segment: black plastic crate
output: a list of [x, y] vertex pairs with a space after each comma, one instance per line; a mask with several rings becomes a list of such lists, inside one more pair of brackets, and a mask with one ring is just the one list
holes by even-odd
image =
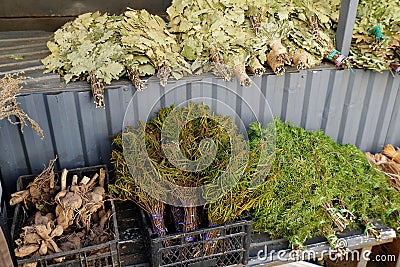
[[[72, 267], [116, 267], [120, 266], [119, 260], [118, 241], [117, 237], [119, 236], [117, 223], [115, 206], [113, 200], [108, 200], [105, 204], [107, 208], [112, 210], [112, 215], [109, 221], [109, 228], [113, 231], [115, 238], [112, 240], [101, 244], [84, 247], [80, 249], [48, 255], [17, 260], [19, 266], [28, 263], [37, 262], [37, 266], [46, 266], [51, 267], [55, 266]], [[22, 228], [25, 224], [30, 214], [29, 215], [22, 204], [18, 204], [15, 209], [11, 231], [13, 240], [18, 239]], [[106, 185], [108, 184], [109, 178], [108, 170], [106, 165], [99, 165], [90, 167], [71, 169], [68, 170], [67, 180], [67, 184], [71, 184], [73, 175], [78, 175], [81, 179], [84, 175], [91, 177], [102, 168], [106, 171]], [[29, 183], [33, 181], [37, 175], [28, 175], [24, 176], [20, 176], [17, 181], [17, 191], [23, 190], [27, 187]], [[55, 178], [56, 184], [59, 184], [61, 175], [61, 171], [59, 172], [55, 172]], [[61, 263], [55, 263], [54, 258], [65, 257], [67, 258]]]
[[118, 242], [120, 261], [120, 266], [150, 267], [150, 251], [147, 243], [140, 210], [138, 206], [132, 202], [128, 201], [116, 201], [115, 203], [118, 226]]
[[[151, 258], [151, 263], [153, 267], [169, 267], [167, 266], [191, 267], [240, 266], [246, 265], [249, 258], [249, 251], [251, 240], [252, 221], [248, 219], [242, 220], [228, 224], [184, 233], [169, 234], [161, 237], [153, 232], [146, 214], [142, 209], [142, 219], [148, 230], [148, 237], [150, 242]], [[186, 241], [194, 238], [194, 241]], [[217, 231], [218, 235], [214, 235]]]

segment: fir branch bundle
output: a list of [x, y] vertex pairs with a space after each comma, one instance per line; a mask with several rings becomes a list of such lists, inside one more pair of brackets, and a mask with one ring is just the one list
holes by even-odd
[[230, 218], [228, 211], [234, 210], [238, 210], [237, 214], [246, 210], [250, 211], [253, 216], [253, 231], [267, 233], [273, 238], [288, 238], [293, 248], [301, 248], [303, 243], [310, 238], [322, 235], [331, 240], [331, 245], [335, 247], [335, 236], [346, 228], [365, 228], [366, 223], [372, 219], [379, 219], [384, 224], [397, 230], [399, 226], [399, 216], [400, 202], [399, 193], [390, 186], [383, 175], [369, 165], [362, 152], [350, 145], [340, 145], [321, 132], [311, 132], [282, 122], [277, 119], [275, 123], [277, 136], [277, 143], [275, 155], [271, 170], [263, 183], [256, 190], [246, 190], [246, 183], [241, 191], [232, 191], [228, 193], [236, 197], [225, 197], [224, 206], [212, 204], [208, 206], [212, 218]]

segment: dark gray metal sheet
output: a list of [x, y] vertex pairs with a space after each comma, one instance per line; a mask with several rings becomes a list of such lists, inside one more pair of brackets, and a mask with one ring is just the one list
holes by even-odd
[[78, 112], [74, 94], [74, 92], [63, 92], [65, 93], [47, 95], [47, 98], [52, 131], [54, 136], [56, 153], [58, 154], [60, 167], [65, 168], [83, 167], [85, 164], [83, 150], [81, 131], [83, 125], [79, 125], [78, 116], [79, 110]]
[[285, 94], [287, 94], [287, 98], [286, 113], [285, 120], [290, 121], [296, 125], [300, 125], [301, 123], [304, 99], [304, 97], [306, 90], [306, 86], [305, 88], [306, 82], [307, 72], [303, 71], [297, 73], [292, 73], [288, 74], [289, 78], [289, 86], [284, 89]]
[[40, 173], [49, 160], [55, 157], [54, 144], [51, 137], [50, 125], [48, 117], [49, 113], [48, 113], [46, 100], [44, 95], [40, 94], [33, 94], [35, 95], [22, 96], [18, 98], [21, 108], [23, 108], [31, 118], [38, 122], [44, 132], [45, 138], [42, 140], [39, 135], [30, 127], [25, 127], [22, 137], [26, 146], [27, 157], [28, 157], [32, 173]]
[[309, 130], [318, 129], [321, 127], [325, 108], [325, 99], [327, 99], [327, 95], [329, 87], [329, 84], [331, 73], [330, 71], [309, 71], [308, 74], [309, 79], [308, 83], [310, 87], [309, 89], [305, 89], [310, 91], [308, 100], [305, 100], [309, 103], [305, 106], [306, 109], [303, 108], [303, 112], [306, 112], [302, 121], [306, 121], [304, 127]]

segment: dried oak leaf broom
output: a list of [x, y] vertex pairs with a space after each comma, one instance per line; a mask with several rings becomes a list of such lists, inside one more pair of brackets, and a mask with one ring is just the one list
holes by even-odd
[[[0, 120], [7, 118], [10, 123], [15, 124], [21, 124], [21, 132], [23, 132], [25, 126], [28, 122], [35, 131], [40, 135], [42, 140], [44, 137], [43, 131], [37, 122], [32, 119], [18, 106], [19, 104], [17, 101], [16, 96], [19, 92], [21, 87], [20, 86], [25, 78], [18, 73], [16, 74], [7, 74], [2, 78], [0, 80]], [[14, 115], [19, 121], [13, 121], [12, 118]]]
[[[161, 86], [166, 86], [168, 80], [171, 76], [175, 79], [179, 79], [191, 73], [190, 66], [179, 53], [180, 48], [174, 36], [168, 31], [166, 23], [161, 17], [151, 14], [145, 10], [138, 10], [128, 9], [124, 14], [118, 26], [121, 37], [121, 44], [128, 53], [126, 57], [126, 64], [129, 72], [134, 73], [136, 72], [139, 76], [143, 75], [152, 75], [157, 69], [157, 76], [160, 80]], [[134, 79], [132, 83], [138, 83], [138, 79]], [[139, 85], [139, 88], [143, 88], [143, 85]]]
[[48, 42], [47, 45], [51, 54], [42, 60], [47, 69], [45, 72], [54, 72], [58, 73], [64, 77], [66, 83], [79, 80], [85, 80], [90, 82], [96, 108], [105, 107], [104, 98], [104, 86], [111, 83], [112, 79], [118, 79], [123, 75], [124, 67], [122, 63], [124, 55], [124, 50], [120, 44], [115, 22], [116, 18], [99, 12], [93, 13], [86, 13], [79, 16], [74, 21], [68, 22], [60, 28], [54, 33], [53, 40]]

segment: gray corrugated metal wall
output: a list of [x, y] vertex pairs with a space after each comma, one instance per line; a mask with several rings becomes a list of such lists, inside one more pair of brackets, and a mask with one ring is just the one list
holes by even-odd
[[[20, 129], [4, 120], [0, 121], [0, 171], [6, 194], [14, 191], [16, 178], [20, 175], [40, 172], [55, 154], [59, 155], [58, 168], [86, 166], [109, 162], [111, 147], [110, 136], [121, 131], [124, 113], [135, 90], [127, 81], [116, 82], [106, 90], [106, 109], [95, 109], [88, 84], [83, 82], [72, 83], [67, 86], [55, 74], [43, 74], [44, 67], [39, 60], [49, 53], [46, 44], [51, 32], [10, 32], [0, 33], [0, 75], [23, 70], [27, 77], [24, 89], [18, 99], [25, 111], [42, 126], [46, 136], [43, 140], [27, 126], [22, 135]], [[400, 77], [394, 77], [388, 72], [381, 74], [357, 69], [355, 74], [345, 70], [337, 70], [332, 66], [303, 71], [291, 70], [283, 76], [276, 76], [269, 73], [261, 78], [253, 78], [270, 105], [274, 115], [310, 130], [322, 129], [339, 142], [354, 144], [365, 151], [378, 151], [387, 143], [400, 144]], [[264, 118], [265, 101], [250, 88], [243, 88], [235, 81], [227, 82], [204, 75], [199, 77], [190, 77], [177, 82], [170, 82], [166, 89], [160, 87], [157, 78], [151, 78], [147, 81], [148, 87], [136, 110], [141, 111], [143, 107], [151, 105], [169, 89], [180, 84], [186, 84], [186, 90], [167, 94], [161, 98], [155, 109], [198, 96], [206, 96], [226, 102], [238, 112], [242, 120], [247, 124], [254, 119], [248, 107], [240, 104], [243, 97], [259, 117]], [[229, 94], [224, 90], [218, 90], [218, 84], [232, 89], [237, 95]], [[23, 60], [14, 60], [11, 55], [23, 55]], [[215, 84], [200, 84], [195, 81], [202, 81]]]

